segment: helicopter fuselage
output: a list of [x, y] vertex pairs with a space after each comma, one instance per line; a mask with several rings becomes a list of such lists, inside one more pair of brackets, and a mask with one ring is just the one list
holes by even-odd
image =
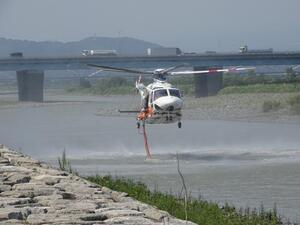
[[150, 84], [146, 87], [147, 91], [147, 94], [143, 96], [143, 100], [146, 105], [146, 112], [142, 112], [139, 115], [138, 120], [143, 120], [147, 123], [152, 124], [171, 123], [180, 122], [182, 116], [181, 112], [183, 104], [182, 96], [179, 89], [175, 88], [169, 83], [159, 80], [154, 80], [154, 82]]

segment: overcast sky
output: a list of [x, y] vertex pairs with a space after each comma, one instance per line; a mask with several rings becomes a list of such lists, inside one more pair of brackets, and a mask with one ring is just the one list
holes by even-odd
[[113, 37], [124, 36], [133, 37], [153, 42], [167, 46], [177, 46], [186, 51], [204, 51], [208, 50], [227, 51], [237, 50], [241, 45], [248, 44], [249, 48], [268, 48], [272, 47], [276, 50], [300, 50], [300, 0], [294, 0], [0, 0], [0, 37], [19, 39], [63, 41], [79, 40], [92, 35]]

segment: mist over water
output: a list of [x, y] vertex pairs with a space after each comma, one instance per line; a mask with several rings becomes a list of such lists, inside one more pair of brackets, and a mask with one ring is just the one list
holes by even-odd
[[[143, 139], [136, 128], [134, 115], [130, 118], [112, 117], [101, 117], [93, 115], [100, 106], [95, 103], [84, 103], [86, 104], [56, 105], [40, 107], [28, 107], [4, 109], [0, 110], [0, 134], [4, 143], [17, 148], [22, 148], [22, 151], [29, 154], [34, 153], [38, 157], [46, 158], [57, 157], [65, 147], [70, 157], [83, 156], [104, 156], [115, 155], [119, 156], [138, 155], [144, 155]], [[294, 154], [293, 150], [298, 150], [300, 142], [300, 128], [297, 124], [255, 123], [227, 121], [209, 121], [183, 120], [183, 129], [178, 129], [176, 124], [164, 125], [151, 125], [147, 126], [149, 140], [153, 154], [189, 153], [194, 154], [222, 154], [226, 155], [243, 154]]]
[[150, 125], [146, 128], [154, 160], [145, 160], [145, 153], [142, 136], [137, 131], [134, 117], [100, 117], [93, 114], [102, 106], [95, 102], [63, 104], [39, 107], [31, 107], [27, 106], [10, 108], [0, 110], [0, 131], [1, 143], [22, 151], [30, 156], [56, 164], [57, 157], [66, 149], [68, 158], [72, 159], [72, 164], [82, 175], [107, 174], [132, 177], [148, 184], [150, 188], [158, 188], [163, 191], [180, 191], [181, 187], [176, 168], [176, 153], [178, 153], [181, 163], [181, 167], [190, 190], [196, 198], [200, 193], [206, 199], [216, 201], [223, 205], [226, 201], [241, 207], [259, 207], [262, 201], [268, 209], [276, 202], [281, 213], [295, 220], [299, 220], [300, 199], [300, 172], [300, 126], [296, 124], [241, 122], [233, 121], [219, 121], [183, 120], [183, 129], [178, 129], [176, 124], [166, 125]]

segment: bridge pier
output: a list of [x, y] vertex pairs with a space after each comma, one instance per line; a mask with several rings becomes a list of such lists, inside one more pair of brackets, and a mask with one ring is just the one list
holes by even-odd
[[[219, 73], [215, 72], [217, 73], [204, 74], [200, 75], [194, 75], [195, 91], [195, 96], [196, 98], [209, 96], [216, 95], [223, 85], [223, 72]], [[205, 70], [210, 69], [210, 67], [194, 67], [194, 70]], [[219, 69], [223, 67], [221, 67], [214, 67], [214, 69]]]
[[39, 102], [43, 102], [43, 98], [44, 96], [43, 92], [44, 86], [44, 71], [40, 70], [21, 70], [16, 72], [17, 76], [18, 86], [18, 95], [19, 101], [28, 101]]

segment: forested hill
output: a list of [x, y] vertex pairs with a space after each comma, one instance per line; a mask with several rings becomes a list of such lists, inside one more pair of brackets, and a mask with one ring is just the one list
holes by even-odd
[[110, 50], [115, 49], [119, 54], [126, 55], [145, 55], [148, 48], [159, 47], [160, 45], [153, 43], [133, 38], [127, 37], [120, 37], [116, 38], [108, 37], [90, 37], [79, 41], [68, 42], [48, 41], [43, 41], [39, 42], [37, 41], [19, 40], [0, 38], [0, 57], [8, 57], [10, 53], [15, 52], [23, 52], [24, 57], [31, 57], [38, 56], [42, 57], [51, 56], [72, 56], [81, 55], [81, 51], [85, 49], [93, 49]]

